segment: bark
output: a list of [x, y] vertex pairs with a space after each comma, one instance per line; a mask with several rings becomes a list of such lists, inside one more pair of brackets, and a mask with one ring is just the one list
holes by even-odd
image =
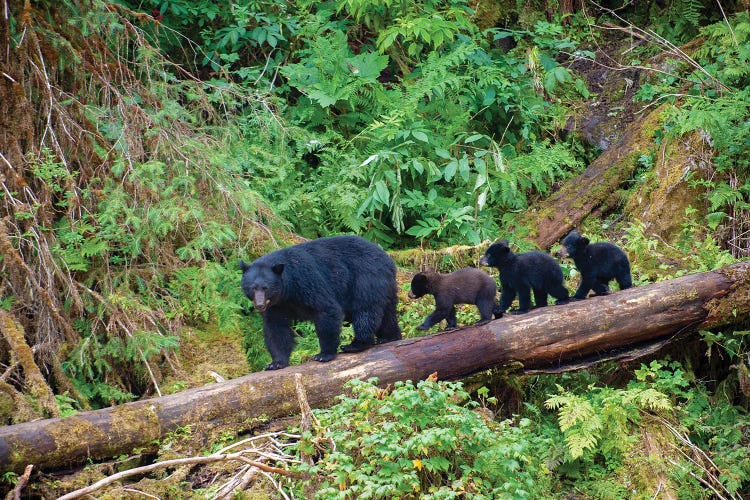
[[696, 274], [559, 306], [541, 308], [520, 316], [508, 316], [485, 324], [387, 344], [358, 354], [342, 354], [330, 363], [311, 362], [277, 371], [255, 373], [225, 382], [193, 389], [167, 396], [79, 414], [68, 417], [24, 423], [0, 428], [0, 471], [21, 471], [29, 463], [42, 470], [79, 463], [88, 458], [102, 459], [130, 452], [133, 448], [146, 446], [178, 427], [190, 424], [202, 429], [229, 424], [239, 427], [244, 422], [293, 414], [299, 411], [295, 379], [301, 374], [311, 408], [329, 405], [349, 379], [377, 377], [382, 385], [408, 379], [420, 380], [437, 371], [440, 379], [455, 379], [497, 366], [513, 364], [528, 370], [556, 370], [567, 364], [593, 360], [654, 342], [661, 342], [683, 331], [712, 327], [744, 319], [750, 315], [750, 261], [727, 266], [716, 271]]
[[548, 249], [579, 224], [587, 216], [595, 211], [605, 212], [615, 207], [620, 201], [616, 193], [622, 183], [629, 179], [636, 167], [638, 157], [654, 148], [653, 140], [654, 132], [661, 120], [663, 108], [658, 108], [641, 120], [634, 121], [628, 125], [620, 139], [592, 162], [580, 176], [565, 183], [562, 188], [541, 202], [520, 221], [519, 226], [536, 228], [536, 232], [529, 236], [541, 249]]

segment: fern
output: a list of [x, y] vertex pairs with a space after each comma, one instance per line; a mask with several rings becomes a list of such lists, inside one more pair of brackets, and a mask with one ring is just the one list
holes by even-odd
[[570, 460], [578, 460], [589, 454], [599, 452], [609, 459], [616, 461], [625, 454], [632, 443], [631, 430], [641, 419], [641, 411], [648, 410], [655, 412], [670, 411], [673, 407], [669, 397], [655, 388], [634, 386], [624, 390], [590, 386], [585, 394], [579, 395], [566, 390], [557, 385], [558, 394], [549, 397], [545, 402], [546, 408], [557, 411], [558, 425], [563, 433]]

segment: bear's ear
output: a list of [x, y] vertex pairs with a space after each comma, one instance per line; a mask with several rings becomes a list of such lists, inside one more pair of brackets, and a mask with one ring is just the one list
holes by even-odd
[[243, 273], [247, 271], [251, 266], [251, 265], [245, 262], [243, 261], [245, 260], [240, 259], [240, 268]]
[[506, 239], [504, 239], [497, 242], [497, 243], [503, 246], [508, 247], [509, 247], [509, 241]]
[[586, 237], [581, 237], [579, 241], [579, 245], [584, 246], [588, 245], [590, 242], [590, 240]]
[[284, 264], [277, 264], [273, 266], [272, 265], [271, 269], [275, 274], [280, 275], [281, 275], [284, 269]]

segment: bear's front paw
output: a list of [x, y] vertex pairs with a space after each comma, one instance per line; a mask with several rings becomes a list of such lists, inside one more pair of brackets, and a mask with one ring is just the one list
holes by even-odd
[[328, 362], [334, 359], [337, 356], [334, 354], [327, 354], [319, 353], [313, 356], [313, 360], [321, 362]]
[[275, 361], [266, 365], [264, 369], [267, 370], [276, 370], [284, 368], [288, 366], [288, 362], [285, 362]]
[[424, 323], [423, 323], [416, 327], [417, 330], [425, 331], [423, 330], [427, 330], [432, 326]]
[[366, 342], [355, 339], [351, 343], [347, 345], [343, 345], [341, 348], [342, 352], [349, 353], [361, 352], [373, 346], [375, 344], [372, 342]]
[[518, 315], [525, 314], [529, 312], [527, 309], [523, 310], [519, 309], [517, 309], [510, 312], [510, 314], [514, 315]]
[[570, 299], [561, 299], [556, 301], [556, 305], [562, 305], [567, 304], [572, 300]]

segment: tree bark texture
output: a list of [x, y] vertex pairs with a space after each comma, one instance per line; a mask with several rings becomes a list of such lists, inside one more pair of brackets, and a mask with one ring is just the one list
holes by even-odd
[[281, 370], [255, 373], [232, 380], [171, 395], [78, 414], [71, 416], [0, 427], [0, 471], [21, 471], [30, 463], [43, 470], [77, 464], [88, 458], [104, 459], [146, 446], [180, 426], [191, 424], [201, 429], [224, 425], [240, 425], [250, 420], [285, 416], [299, 412], [294, 377], [301, 374], [311, 407], [330, 405], [348, 379], [377, 377], [382, 385], [408, 379], [420, 380], [437, 371], [439, 379], [455, 379], [496, 366], [519, 363], [527, 370], [555, 370], [567, 364], [604, 357], [652, 342], [668, 339], [683, 331], [713, 327], [748, 318], [750, 314], [750, 261], [730, 265], [715, 271], [695, 274], [558, 306], [544, 307], [519, 316], [510, 315], [484, 324], [386, 344], [358, 354], [341, 354], [330, 363], [311, 362]]
[[630, 123], [619, 140], [598, 157], [575, 179], [569, 180], [556, 192], [536, 205], [534, 209], [527, 212], [519, 226], [536, 228], [536, 232], [528, 236], [541, 248], [549, 249], [555, 242], [559, 241], [588, 215], [597, 210], [605, 211], [614, 207], [619, 201], [616, 193], [620, 185], [630, 177], [636, 168], [638, 157], [654, 148], [653, 140], [654, 134], [662, 119], [663, 108], [657, 108], [644, 118]]

